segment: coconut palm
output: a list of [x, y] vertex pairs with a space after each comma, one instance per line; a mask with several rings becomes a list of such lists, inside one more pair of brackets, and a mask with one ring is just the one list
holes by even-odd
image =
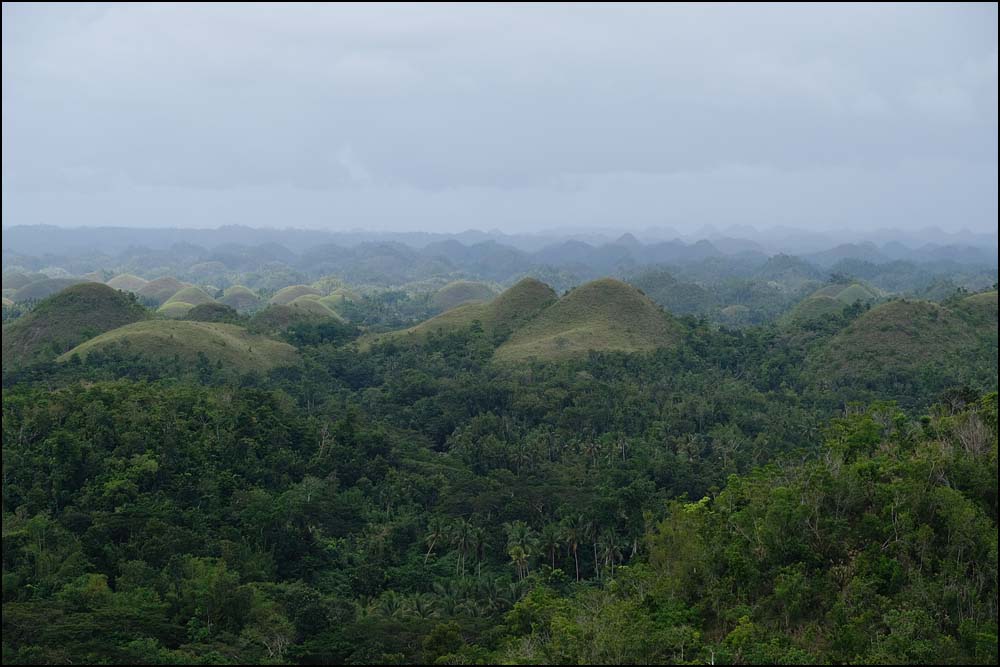
[[427, 533], [424, 538], [428, 545], [428, 549], [425, 555], [424, 562], [426, 564], [434, 548], [438, 542], [443, 540], [447, 537], [448, 527], [444, 519], [440, 517], [435, 516], [430, 518], [427, 529]]
[[587, 531], [587, 522], [583, 515], [578, 515], [564, 520], [561, 526], [562, 532], [563, 542], [574, 557], [576, 581], [580, 581], [580, 572], [578, 550], [580, 544], [586, 539]]
[[550, 557], [550, 566], [555, 570], [555, 555], [563, 543], [563, 532], [558, 524], [551, 523], [545, 525], [539, 535], [538, 545], [541, 550], [548, 553]]

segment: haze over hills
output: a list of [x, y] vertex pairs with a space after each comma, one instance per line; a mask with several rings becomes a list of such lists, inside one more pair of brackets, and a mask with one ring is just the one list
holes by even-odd
[[2, 363], [2, 664], [243, 665], [998, 665], [998, 140], [997, 3], [396, 3], [25, 3], [3, 2]]

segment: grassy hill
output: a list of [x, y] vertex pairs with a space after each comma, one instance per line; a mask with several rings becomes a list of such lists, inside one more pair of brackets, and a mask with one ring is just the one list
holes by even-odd
[[2, 357], [4, 368], [16, 368], [35, 361], [49, 360], [92, 337], [121, 326], [146, 319], [149, 313], [130, 296], [101, 283], [83, 283], [71, 286], [39, 303], [33, 310], [3, 330]]
[[486, 334], [492, 337], [506, 336], [557, 300], [557, 295], [549, 286], [533, 278], [525, 278], [488, 303], [468, 303], [460, 305], [409, 329], [383, 335], [391, 338], [421, 337], [433, 332], [448, 332], [466, 329], [478, 320]]
[[161, 306], [164, 303], [179, 291], [189, 285], [180, 281], [172, 277], [169, 276], [157, 279], [154, 279], [138, 290], [139, 296], [149, 300]]
[[192, 321], [208, 322], [239, 323], [241, 319], [240, 315], [236, 310], [231, 307], [221, 303], [213, 302], [192, 307], [183, 318]]
[[997, 342], [996, 292], [970, 296], [948, 307], [925, 301], [895, 300], [872, 308], [811, 354], [807, 361], [807, 367], [814, 377], [835, 387], [848, 386], [881, 390], [905, 401], [909, 386], [932, 384], [940, 388], [966, 383], [987, 388], [996, 388]]
[[783, 324], [801, 324], [842, 314], [847, 306], [857, 303], [873, 303], [881, 298], [881, 294], [871, 287], [860, 283], [838, 283], [827, 285], [817, 290], [797, 304], [782, 319]]
[[164, 305], [168, 305], [177, 302], [190, 304], [194, 306], [210, 303], [214, 303], [215, 299], [201, 288], [194, 286], [189, 286], [181, 289], [169, 298]]
[[[337, 316], [332, 312], [316, 312], [309, 306], [278, 305], [272, 304], [254, 314], [247, 327], [253, 331], [270, 334], [276, 334], [286, 330], [293, 325], [323, 322]], [[317, 304], [320, 308], [326, 308], [321, 304]]]
[[305, 285], [293, 285], [284, 288], [275, 293], [269, 302], [276, 305], [287, 305], [299, 297], [307, 295], [312, 295], [323, 296], [322, 292], [315, 288]]
[[47, 275], [40, 273], [26, 273], [18, 271], [9, 271], [2, 274], [2, 288], [6, 290], [10, 289], [15, 291], [34, 282], [47, 279]]
[[489, 301], [496, 296], [494, 290], [484, 283], [468, 281], [454, 281], [444, 286], [431, 296], [430, 302], [433, 308], [438, 311], [445, 311], [464, 303]]
[[22, 302], [32, 300], [43, 299], [58, 293], [71, 286], [89, 282], [78, 278], [45, 278], [45, 279], [34, 281], [18, 289], [9, 297], [15, 302]]
[[149, 281], [137, 276], [130, 274], [120, 274], [108, 280], [106, 284], [114, 289], [138, 293], [141, 289], [147, 285]]
[[315, 295], [303, 295], [286, 304], [291, 308], [321, 319], [327, 319], [332, 318], [343, 322], [341, 317], [334, 311], [323, 303], [323, 298]]
[[82, 359], [96, 351], [119, 349], [153, 360], [170, 360], [178, 357], [183, 363], [195, 364], [202, 352], [213, 365], [220, 361], [224, 368], [241, 373], [252, 371], [265, 371], [278, 366], [294, 364], [296, 360], [296, 351], [292, 346], [251, 333], [241, 327], [229, 324], [186, 321], [151, 320], [132, 324], [109, 331], [78, 346], [59, 357], [58, 361], [65, 361], [77, 353]]
[[678, 326], [660, 307], [634, 287], [613, 279], [607, 278], [585, 284], [573, 290], [516, 331], [496, 350], [495, 359], [502, 362], [519, 361], [534, 358], [542, 360], [562, 359], [586, 354], [589, 350], [634, 352], [648, 350], [671, 345], [679, 336]]
[[195, 306], [189, 303], [180, 301], [172, 301], [162, 305], [156, 310], [157, 314], [170, 319], [184, 319]]
[[226, 289], [223, 294], [217, 301], [238, 311], [248, 311], [256, 309], [261, 305], [261, 301], [257, 294], [248, 288], [241, 285], [235, 285]]

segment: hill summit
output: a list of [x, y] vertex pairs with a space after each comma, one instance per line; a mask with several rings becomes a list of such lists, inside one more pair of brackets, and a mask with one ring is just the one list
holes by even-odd
[[605, 278], [579, 286], [540, 313], [536, 317], [514, 332], [496, 351], [495, 359], [499, 361], [515, 361], [536, 358], [540, 360], [554, 360], [583, 355], [592, 350], [633, 352], [650, 350], [673, 344], [680, 335], [677, 323], [656, 304], [636, 288], [615, 279]]

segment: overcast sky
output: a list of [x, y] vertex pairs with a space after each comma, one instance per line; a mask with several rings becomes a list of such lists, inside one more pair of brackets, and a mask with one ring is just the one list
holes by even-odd
[[340, 229], [432, 230], [497, 229], [513, 232], [564, 226], [638, 228], [787, 224], [818, 229], [887, 227], [995, 231], [998, 212], [998, 112], [997, 5], [625, 6], [163, 5], [51, 6], [3, 4], [2, 176], [3, 224], [107, 225], [212, 227], [223, 224]]

